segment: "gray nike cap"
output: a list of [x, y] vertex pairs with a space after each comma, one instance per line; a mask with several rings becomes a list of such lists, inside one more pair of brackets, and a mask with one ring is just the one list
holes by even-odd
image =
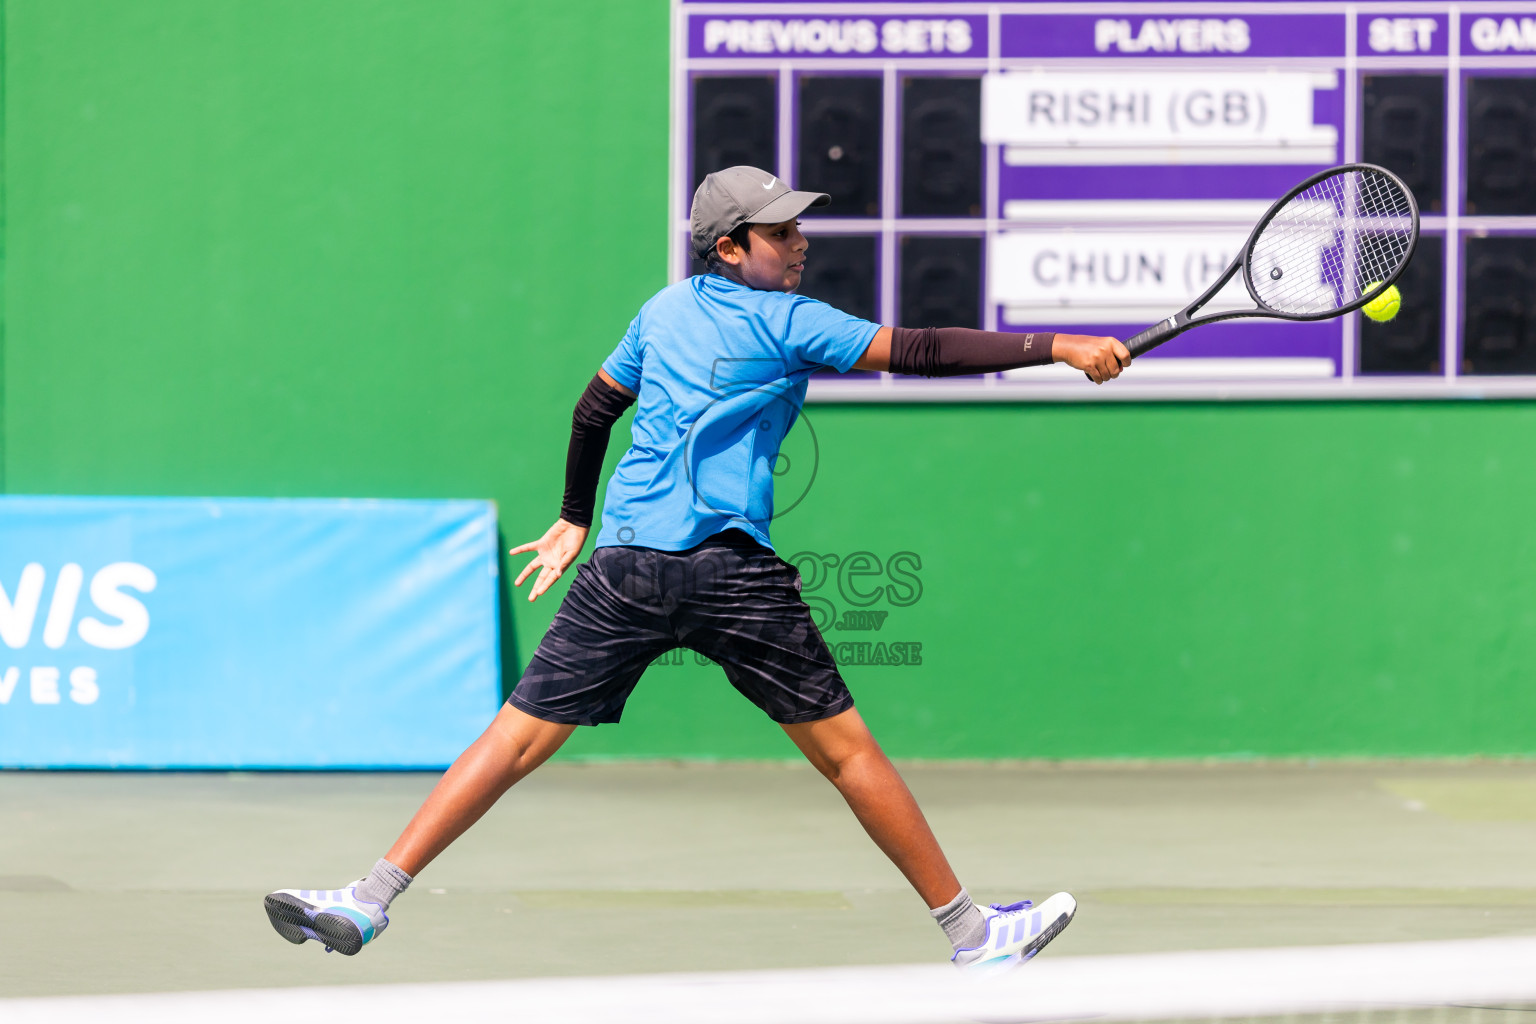
[[826, 206], [832, 201], [828, 194], [796, 191], [772, 174], [754, 167], [739, 165], [708, 174], [695, 193], [691, 213], [691, 240], [694, 258], [703, 259], [715, 247], [716, 241], [745, 223], [772, 224], [795, 219], [808, 208]]

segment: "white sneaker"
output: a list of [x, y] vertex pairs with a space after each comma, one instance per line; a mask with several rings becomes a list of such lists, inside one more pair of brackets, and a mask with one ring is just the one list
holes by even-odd
[[1069, 893], [1059, 892], [1047, 899], [1037, 907], [1027, 900], [1007, 905], [994, 904], [980, 909], [986, 919], [987, 931], [983, 940], [978, 946], [957, 951], [951, 959], [960, 968], [970, 970], [990, 970], [1014, 966], [1032, 958], [1061, 932], [1072, 920], [1076, 910], [1076, 901]]
[[358, 898], [354, 888], [364, 880], [359, 879], [342, 890], [277, 890], [266, 896], [264, 901], [266, 912], [274, 928], [282, 937], [297, 945], [312, 939], [322, 943], [328, 952], [333, 950], [349, 956], [354, 955], [387, 927], [389, 922], [382, 905]]

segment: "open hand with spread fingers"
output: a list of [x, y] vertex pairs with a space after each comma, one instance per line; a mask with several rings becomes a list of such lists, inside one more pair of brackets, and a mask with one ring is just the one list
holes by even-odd
[[1100, 384], [1119, 376], [1123, 369], [1131, 364], [1131, 356], [1125, 345], [1115, 338], [1066, 334], [1056, 334], [1052, 350], [1056, 362], [1064, 362], [1084, 372], [1093, 383]]
[[509, 557], [532, 551], [537, 554], [517, 575], [514, 585], [519, 587], [535, 570], [539, 571], [529, 596], [529, 601], [533, 601], [547, 591], [579, 554], [588, 534], [588, 528], [575, 525], [560, 518], [539, 540], [522, 544], [509, 551]]

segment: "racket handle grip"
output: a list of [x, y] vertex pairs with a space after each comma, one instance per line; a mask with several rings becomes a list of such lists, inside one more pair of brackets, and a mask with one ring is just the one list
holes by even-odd
[[1188, 327], [1188, 323], [1179, 323], [1177, 317], [1170, 317], [1150, 327], [1124, 342], [1133, 358], [1141, 355], [1183, 332]]

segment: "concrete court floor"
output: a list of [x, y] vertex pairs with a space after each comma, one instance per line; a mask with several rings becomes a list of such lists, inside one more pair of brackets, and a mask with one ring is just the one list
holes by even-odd
[[[805, 765], [552, 764], [533, 775], [425, 873], [394, 908], [391, 930], [353, 959], [283, 942], [268, 927], [259, 899], [271, 887], [337, 887], [367, 870], [436, 779], [426, 774], [225, 774], [0, 773], [0, 996], [68, 994], [932, 961], [949, 951], [920, 903], [862, 833], [833, 790]], [[1082, 900], [1078, 918], [1046, 955], [1536, 934], [1536, 764], [1351, 763], [1347, 764], [1099, 766], [911, 765], [903, 768], [963, 879], [980, 900], [1014, 899], [1069, 888]]]

